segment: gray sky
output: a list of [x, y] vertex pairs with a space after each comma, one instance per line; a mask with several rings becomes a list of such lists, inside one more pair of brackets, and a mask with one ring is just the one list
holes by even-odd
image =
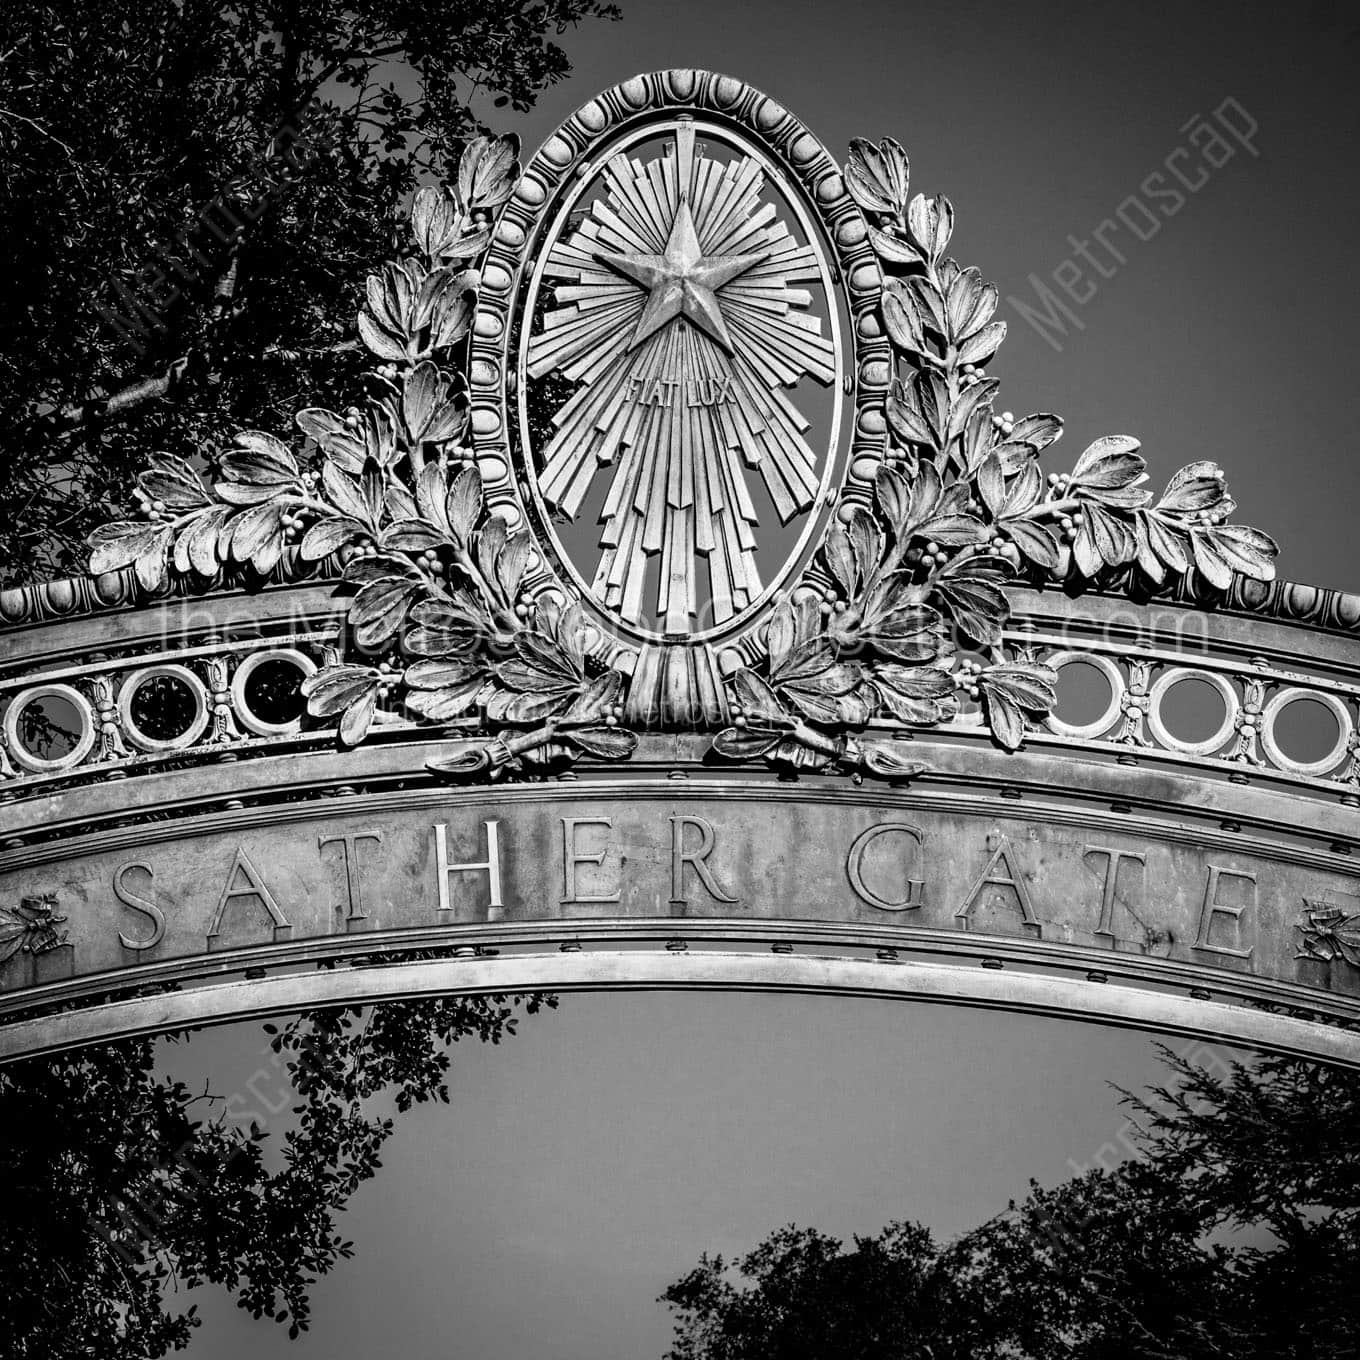
[[[196, 1360], [301, 1356], [345, 1360], [400, 1353], [404, 1360], [625, 1360], [662, 1354], [670, 1336], [667, 1312], [654, 1298], [706, 1251], [740, 1255], [773, 1229], [792, 1221], [844, 1235], [873, 1232], [892, 1219], [918, 1218], [946, 1237], [984, 1220], [1024, 1193], [1030, 1176], [1050, 1185], [1123, 1152], [1127, 1126], [1106, 1081], [1137, 1088], [1160, 1075], [1148, 1038], [1093, 1026], [891, 1001], [660, 993], [567, 996], [500, 1047], [460, 1045], [454, 1056], [451, 1106], [401, 1115], [378, 1176], [356, 1195], [341, 1227], [358, 1252], [315, 1288], [313, 1330], [294, 1344], [277, 1325], [253, 1321], [213, 1288], [194, 1292], [206, 1321], [189, 1353]], [[172, 1054], [177, 1072], [213, 1072], [215, 1089], [269, 1097], [271, 1080], [249, 1081], [268, 1064], [259, 1027], [242, 1025], [206, 1033]]]
[[[1350, 518], [1360, 487], [1348, 412], [1355, 361], [1355, 77], [1360, 55], [1344, 5], [957, 3], [949, 5], [623, 0], [624, 22], [567, 36], [576, 71], [519, 128], [529, 149], [588, 96], [644, 68], [704, 65], [761, 86], [804, 120], [839, 157], [852, 135], [897, 136], [912, 154], [914, 187], [951, 196], [958, 214], [953, 251], [1012, 296], [1033, 297], [1028, 275], [1050, 276], [1123, 203], [1189, 138], [1182, 125], [1234, 98], [1258, 126], [1255, 157], [1240, 147], [1149, 240], [1106, 233], [1123, 254], [1056, 349], [1003, 302], [1011, 333], [992, 369], [1009, 410], [1056, 410], [1069, 426], [1049, 465], [1060, 471], [1098, 434], [1135, 433], [1159, 481], [1189, 460], [1210, 456], [1226, 467], [1244, 519], [1278, 537], [1286, 577], [1359, 588]], [[589, 1360], [660, 1355], [670, 1332], [654, 1296], [707, 1250], [739, 1252], [791, 1219], [841, 1233], [872, 1232], [893, 1217], [919, 1217], [947, 1236], [998, 1211], [1034, 1177], [1052, 1184], [1117, 1140], [1123, 1121], [1106, 1081], [1138, 1086], [1158, 1074], [1148, 1038], [1085, 1026], [899, 1003], [766, 996], [573, 996], [501, 1049], [463, 1049], [456, 1059], [453, 1108], [403, 1118], [380, 1177], [358, 1195], [346, 1225], [359, 1254], [315, 1290], [315, 1332], [298, 1345], [204, 1291], [199, 1301], [209, 1319], [190, 1356], [297, 1356]], [[258, 1026], [207, 1034], [175, 1055], [233, 1090], [256, 1066]]]

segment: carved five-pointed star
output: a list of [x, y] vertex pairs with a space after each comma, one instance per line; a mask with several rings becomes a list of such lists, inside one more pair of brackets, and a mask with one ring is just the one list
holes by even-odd
[[676, 317], [684, 316], [731, 354], [735, 350], [715, 294], [721, 288], [765, 259], [764, 253], [704, 257], [687, 200], [681, 198], [663, 255], [598, 253], [598, 259], [650, 291], [628, 348], [636, 347]]

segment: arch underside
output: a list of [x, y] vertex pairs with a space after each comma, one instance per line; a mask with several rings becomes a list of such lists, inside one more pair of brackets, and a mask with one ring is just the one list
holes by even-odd
[[[24, 999], [28, 1011], [0, 1025], [0, 1063], [133, 1037], [340, 1005], [362, 1005], [439, 996], [537, 992], [682, 991], [776, 992], [902, 1000], [1034, 1015], [1177, 1036], [1360, 1068], [1360, 1015], [1323, 1018], [1290, 1004], [1287, 990], [1247, 980], [1231, 1001], [1216, 971], [1146, 959], [1119, 961], [1093, 951], [985, 936], [889, 927], [868, 931], [800, 922], [707, 919], [642, 922], [635, 920], [458, 926], [226, 952], [211, 959], [127, 970], [102, 984], [120, 986], [124, 995], [112, 1000], [98, 978], [34, 989]], [[131, 986], [154, 993], [126, 995]]]

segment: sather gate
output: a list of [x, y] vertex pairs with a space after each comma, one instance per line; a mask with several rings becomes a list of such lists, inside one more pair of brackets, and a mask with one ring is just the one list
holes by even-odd
[[[140, 479], [141, 516], [96, 534], [90, 576], [0, 594], [0, 1057], [301, 1006], [443, 992], [718, 986], [890, 995], [1091, 1019], [1360, 1064], [1360, 597], [1274, 581], [1270, 538], [1237, 524], [1220, 469], [1197, 461], [1153, 494], [1133, 438], [1105, 437], [1059, 471], [1056, 416], [1006, 413], [987, 369], [1003, 338], [995, 288], [948, 256], [953, 207], [911, 190], [898, 144], [855, 142], [843, 170], [792, 114], [739, 80], [675, 69], [631, 79], [587, 104], [521, 169], [508, 141], [470, 146], [456, 184], [416, 197], [409, 253], [370, 281], [358, 328], [376, 367], [349, 411], [302, 410], [295, 431], [241, 432], [197, 466], [167, 457]], [[1334, 736], [1304, 757], [1289, 744], [1290, 712], [1312, 703]], [[1067, 668], [1081, 668], [1100, 698], [1077, 715], [1056, 697]], [[1214, 721], [1188, 736], [1178, 718], [1185, 685], [1206, 693]]]

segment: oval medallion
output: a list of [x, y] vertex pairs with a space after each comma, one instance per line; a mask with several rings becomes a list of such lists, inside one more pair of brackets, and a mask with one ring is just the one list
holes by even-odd
[[840, 423], [840, 326], [828, 263], [806, 210], [784, 190], [766, 156], [731, 132], [683, 117], [624, 139], [560, 206], [546, 236], [524, 306], [532, 322], [520, 332], [520, 422], [536, 504], [576, 581], [611, 618], [640, 635], [704, 638], [733, 630], [784, 581], [828, 488]]
[[[841, 283], [871, 261], [858, 210], [845, 192], [837, 164], [797, 120], [751, 87], [706, 73], [662, 72], [606, 92], [563, 125], [525, 171], [544, 193], [516, 194], [504, 211], [484, 274], [473, 348], [472, 405], [488, 500], [511, 524], [526, 522], [543, 555], [531, 589], [559, 588], [585, 604], [616, 663], [713, 676], [757, 655], [763, 615], [803, 577], [838, 500], [868, 495], [850, 470], [880, 452], [881, 437], [863, 434], [856, 417], [883, 400], [886, 381], [865, 380], [884, 342], [859, 334], [873, 298]], [[505, 372], [511, 382], [478, 381], [481, 373]], [[679, 645], [690, 659], [656, 658]]]

